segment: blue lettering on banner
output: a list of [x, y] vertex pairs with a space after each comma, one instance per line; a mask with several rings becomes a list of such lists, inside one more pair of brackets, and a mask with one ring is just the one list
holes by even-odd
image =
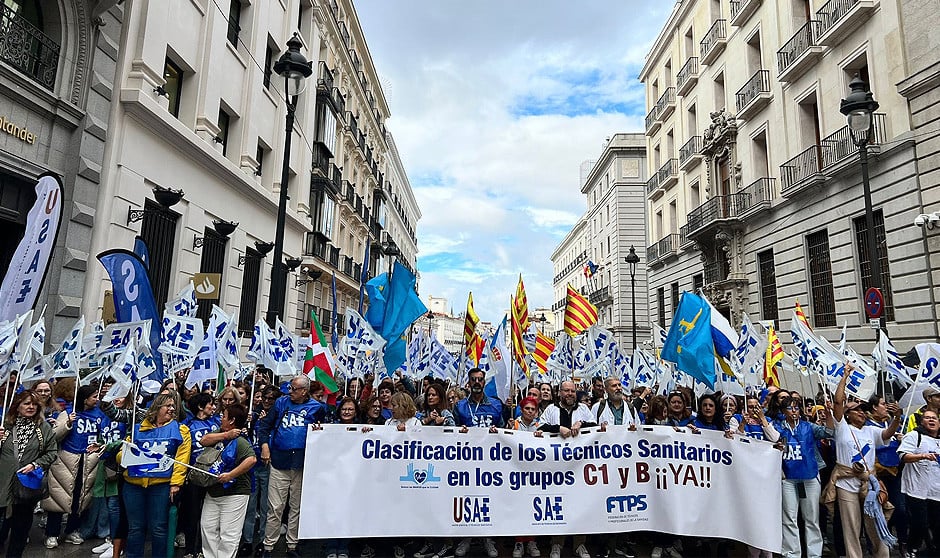
[[536, 522], [559, 522], [564, 521], [564, 508], [562, 496], [535, 496], [533, 499], [533, 520]]
[[491, 522], [490, 513], [490, 498], [486, 496], [463, 496], [453, 498], [453, 518], [455, 524], [462, 524], [473, 525], [488, 524]]
[[636, 511], [645, 511], [648, 507], [646, 500], [647, 495], [621, 495], [608, 497], [606, 503], [607, 513], [626, 513]]
[[16, 303], [23, 303], [26, 299], [27, 295], [31, 292], [31, 279], [24, 279], [20, 290], [18, 298], [16, 299]]

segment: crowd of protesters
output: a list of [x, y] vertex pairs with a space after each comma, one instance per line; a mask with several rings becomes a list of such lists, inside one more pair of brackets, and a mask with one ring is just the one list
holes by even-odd
[[[280, 383], [261, 367], [252, 377], [220, 389], [181, 388], [182, 382], [166, 381], [159, 393], [135, 403], [130, 397], [104, 401], [111, 385], [76, 386], [73, 379], [37, 382], [24, 389], [13, 374], [0, 393], [7, 405], [0, 435], [0, 541], [9, 557], [22, 556], [27, 546], [98, 543], [91, 551], [102, 558], [156, 556], [206, 557], [271, 556], [277, 548], [288, 556], [449, 558], [471, 555], [514, 556], [632, 557], [642, 548], [653, 558], [691, 556], [731, 556], [736, 542], [684, 537], [661, 533], [467, 539], [336, 539], [303, 543], [298, 536], [306, 435], [310, 427], [330, 423], [357, 425], [357, 430], [385, 424], [405, 431], [419, 427], [510, 429], [568, 438], [588, 429], [636, 428], [639, 424], [689, 431], [712, 430], [766, 440], [781, 450], [782, 556], [886, 557], [895, 540], [903, 557], [934, 556], [940, 543], [940, 391], [925, 389], [926, 406], [902, 418], [902, 410], [879, 394], [864, 402], [847, 397], [844, 382], [831, 394], [821, 392], [810, 398], [796, 391], [771, 387], [745, 397], [706, 393], [695, 399], [691, 389], [679, 388], [662, 396], [645, 387], [628, 392], [616, 378], [594, 378], [583, 383], [535, 384], [503, 401], [486, 394], [484, 372], [471, 368], [465, 385], [456, 387], [428, 377], [417, 386], [405, 376], [373, 385], [372, 378], [350, 380], [329, 398], [323, 384], [301, 375]], [[207, 486], [193, 481], [191, 466], [211, 447], [221, 466], [216, 481]], [[127, 456], [126, 440], [174, 458], [172, 464], [146, 464]], [[26, 542], [35, 521], [45, 532], [41, 541]], [[765, 549], [746, 548], [749, 557], [771, 556]], [[343, 494], [340, 486], [322, 502]], [[747, 497], [760, 497], [761, 486]]]

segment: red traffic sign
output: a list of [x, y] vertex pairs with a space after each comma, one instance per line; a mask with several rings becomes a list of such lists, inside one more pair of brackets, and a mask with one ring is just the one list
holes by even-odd
[[867, 316], [872, 319], [876, 319], [882, 317], [884, 306], [884, 300], [880, 289], [872, 287], [866, 290], [864, 297], [865, 308]]

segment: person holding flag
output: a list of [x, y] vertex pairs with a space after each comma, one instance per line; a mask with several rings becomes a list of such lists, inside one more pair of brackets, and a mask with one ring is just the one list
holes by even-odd
[[301, 374], [290, 381], [288, 395], [280, 397], [264, 418], [258, 422], [257, 435], [261, 450], [261, 460], [264, 465], [271, 464], [268, 491], [268, 507], [262, 556], [268, 558], [280, 536], [281, 523], [285, 505], [289, 502], [290, 509], [286, 537], [289, 557], [298, 557], [297, 551], [301, 490], [307, 429], [309, 425], [321, 423], [325, 419], [326, 407], [310, 397], [310, 377]]
[[[196, 460], [205, 447], [200, 442], [204, 436], [219, 428], [221, 423], [220, 418], [216, 413], [217, 407], [213, 398], [210, 394], [203, 392], [190, 397], [186, 404], [190, 413], [182, 422], [189, 430], [192, 446], [190, 464], [195, 466]], [[184, 554], [196, 555], [201, 547], [200, 540], [200, 519], [202, 515], [202, 507], [206, 492], [205, 488], [196, 485], [192, 483], [186, 483], [181, 490], [178, 525], [185, 537]]]
[[156, 396], [140, 424], [134, 425], [131, 436], [118, 455], [118, 461], [125, 467], [123, 496], [128, 522], [126, 553], [128, 557], [144, 556], [146, 540], [150, 535], [152, 555], [156, 557], [168, 556], [167, 537], [171, 499], [174, 502], [186, 477], [186, 464], [190, 463], [191, 441], [188, 428], [176, 420], [178, 396], [160, 393]]
[[[875, 474], [875, 451], [892, 439], [900, 424], [901, 410], [895, 403], [888, 406], [893, 419], [886, 429], [867, 425], [866, 405], [857, 401], [846, 401], [846, 383], [854, 368], [851, 363], [846, 363], [842, 377], [833, 398], [833, 414], [836, 422], [835, 435], [836, 464], [821, 502], [829, 505], [837, 498], [840, 512], [847, 558], [863, 558], [860, 537], [863, 520], [866, 532], [873, 546], [872, 557], [877, 558], [889, 558], [889, 548], [885, 541], [893, 543], [893, 537], [888, 533], [882, 507], [887, 500], [887, 492], [881, 490]], [[874, 505], [867, 505], [868, 495], [873, 489], [877, 498]], [[884, 524], [885, 538], [880, 534], [879, 521]]]

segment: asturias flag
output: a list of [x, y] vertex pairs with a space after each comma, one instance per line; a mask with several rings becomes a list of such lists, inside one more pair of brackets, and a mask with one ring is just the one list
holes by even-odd
[[717, 378], [714, 359], [715, 351], [712, 335], [710, 308], [707, 302], [697, 295], [689, 292], [683, 292], [676, 310], [662, 350], [661, 359], [676, 363], [680, 370], [704, 383], [713, 389]]

